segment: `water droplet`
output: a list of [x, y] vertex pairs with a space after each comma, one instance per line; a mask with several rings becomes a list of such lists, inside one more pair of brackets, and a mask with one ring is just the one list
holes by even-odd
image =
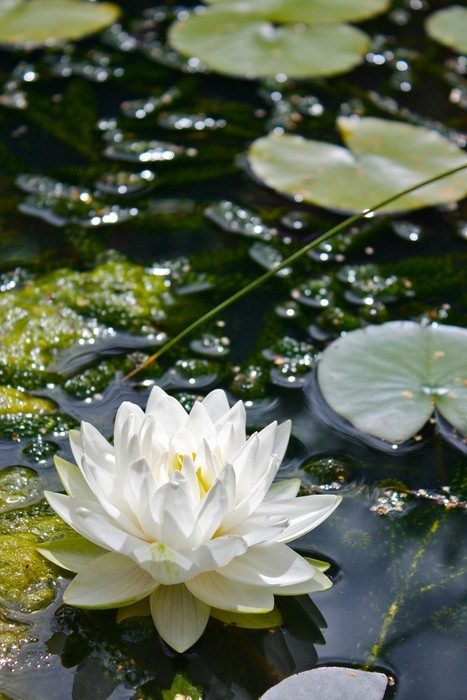
[[331, 287], [332, 283], [332, 278], [327, 275], [314, 279], [310, 279], [292, 290], [291, 294], [292, 298], [302, 304], [316, 308], [321, 308], [329, 306], [335, 301], [335, 293]]
[[175, 362], [174, 367], [169, 370], [164, 376], [169, 385], [181, 389], [199, 389], [208, 387], [217, 381], [218, 374], [212, 363], [206, 360], [198, 359], [180, 359]]
[[301, 114], [306, 116], [319, 117], [324, 113], [324, 107], [316, 96], [307, 95], [309, 96], [292, 95], [290, 98], [291, 103], [296, 110]]
[[159, 96], [150, 96], [142, 99], [132, 100], [127, 100], [121, 104], [120, 109], [124, 116], [132, 118], [142, 119], [158, 111], [162, 108], [171, 105], [174, 100], [180, 96], [180, 92], [178, 88], [172, 87]]
[[293, 301], [288, 301], [277, 305], [275, 309], [276, 314], [282, 318], [296, 318], [300, 314], [300, 310], [298, 304]]
[[145, 55], [150, 59], [164, 66], [186, 73], [202, 73], [204, 74], [209, 72], [207, 67], [201, 60], [196, 57], [184, 58], [170, 46], [162, 44], [158, 39], [153, 41], [142, 43], [141, 47]]
[[104, 151], [104, 155], [109, 158], [133, 162], [159, 162], [170, 161], [182, 155], [186, 155], [191, 156], [196, 155], [194, 149], [186, 149], [181, 146], [156, 140], [145, 141], [147, 140], [138, 141], [122, 140], [121, 142], [108, 146]]
[[265, 385], [266, 383], [263, 370], [259, 366], [253, 365], [248, 365], [244, 368], [235, 374], [231, 386], [232, 392], [245, 399], [250, 399], [263, 398], [265, 395]]
[[268, 241], [277, 233], [276, 229], [270, 228], [264, 224], [260, 218], [250, 210], [235, 204], [227, 200], [222, 200], [207, 207], [204, 211], [205, 216], [226, 231], [243, 235], [257, 238]]
[[136, 38], [123, 29], [122, 25], [117, 22], [101, 33], [100, 37], [103, 42], [110, 47], [125, 52], [131, 52], [136, 50], [138, 46], [138, 42]]
[[120, 66], [116, 65], [112, 65], [113, 60], [110, 55], [100, 51], [92, 50], [87, 53], [86, 60], [73, 60], [73, 52], [62, 54], [59, 58], [53, 57], [51, 68], [52, 75], [63, 77], [69, 77], [72, 75], [77, 75], [91, 81], [100, 83], [104, 82], [110, 78], [118, 78], [124, 76], [124, 69]]
[[94, 227], [118, 223], [139, 215], [139, 210], [135, 207], [123, 208], [118, 205], [105, 202], [94, 196], [89, 190], [59, 182], [47, 177], [31, 175], [23, 175], [17, 178], [16, 183], [22, 190], [31, 193], [18, 205], [18, 209], [25, 214], [41, 218], [55, 226], [62, 226], [69, 222], [74, 222], [86, 227]]
[[394, 221], [392, 224], [393, 231], [400, 237], [411, 242], [416, 242], [420, 240], [421, 236], [421, 226], [420, 226], [409, 221]]
[[311, 215], [306, 212], [296, 211], [292, 210], [283, 216], [280, 221], [282, 225], [291, 230], [296, 231], [301, 231], [308, 228], [311, 222]]
[[140, 194], [148, 189], [153, 184], [156, 177], [155, 173], [147, 169], [136, 173], [128, 171], [121, 171], [113, 173], [105, 173], [97, 180], [95, 184], [98, 190], [106, 194], [125, 195], [129, 195]]
[[[264, 243], [255, 242], [249, 249], [248, 253], [251, 259], [267, 270], [272, 270], [279, 266], [284, 259], [283, 255], [272, 246]], [[290, 275], [292, 271], [290, 267], [286, 267], [278, 270], [277, 275], [281, 277], [285, 277]]]
[[311, 250], [309, 251], [308, 256], [314, 260], [321, 262], [334, 261], [343, 262], [345, 259], [345, 253], [355, 240], [355, 235], [351, 233], [345, 233], [333, 237], [332, 239], [325, 241], [321, 243]]
[[201, 337], [190, 342], [190, 348], [197, 353], [210, 357], [225, 357], [230, 351], [230, 339], [224, 336], [219, 337], [211, 333], [204, 333]]
[[320, 490], [338, 490], [350, 482], [353, 469], [353, 464], [347, 459], [331, 457], [318, 457], [306, 462], [301, 468]]
[[224, 128], [227, 124], [226, 120], [222, 118], [215, 119], [202, 113], [198, 114], [170, 113], [165, 112], [159, 115], [158, 124], [163, 128], [174, 130], [189, 130], [194, 131], [215, 130]]

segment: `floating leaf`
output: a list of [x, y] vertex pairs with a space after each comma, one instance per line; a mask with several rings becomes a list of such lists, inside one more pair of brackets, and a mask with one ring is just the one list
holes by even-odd
[[279, 626], [283, 623], [283, 619], [279, 609], [276, 607], [266, 613], [238, 613], [234, 611], [229, 611], [212, 608], [210, 613], [212, 617], [226, 624], [248, 629], [268, 629]]
[[[329, 15], [331, 23], [307, 24], [310, 20], [311, 8], [306, 8], [301, 13], [297, 2], [263, 3], [259, 11], [255, 3], [230, 3], [222, 2], [210, 8], [203, 14], [190, 14], [187, 19], [174, 22], [169, 31], [169, 42], [183, 55], [196, 57], [213, 70], [227, 75], [250, 78], [274, 77], [279, 74], [295, 78], [333, 75], [349, 70], [360, 63], [369, 46], [369, 37], [362, 31], [344, 24], [339, 24]], [[293, 15], [288, 16], [288, 7], [295, 4]], [[290, 24], [277, 24], [280, 20]]]
[[78, 39], [88, 34], [99, 31], [116, 20], [120, 13], [120, 9], [114, 4], [106, 2], [90, 2], [78, 0], [0, 0], [0, 42], [5, 44], [34, 46], [57, 43], [57, 41]]
[[[298, 135], [272, 134], [254, 141], [248, 152], [248, 161], [255, 177], [270, 187], [286, 195], [338, 211], [355, 212], [371, 207], [402, 190], [451, 168], [467, 164], [467, 159], [462, 151], [434, 130], [409, 124], [370, 117], [338, 117], [337, 122], [338, 130], [348, 149], [329, 143], [306, 139]], [[378, 211], [396, 212], [456, 201], [467, 195], [467, 171], [463, 171], [418, 190], [397, 200]]]
[[462, 53], [467, 53], [467, 9], [458, 5], [453, 5], [444, 9], [438, 11], [429, 16], [426, 22], [425, 27], [429, 36], [442, 44], [451, 48], [457, 52]]
[[259, 700], [284, 700], [284, 698], [293, 698], [297, 700], [342, 700], [359, 700], [363, 697], [367, 700], [383, 700], [388, 681], [387, 676], [382, 673], [357, 670], [349, 668], [333, 667], [320, 667], [291, 676], [269, 690]]
[[467, 329], [438, 325], [424, 326], [408, 321], [395, 321], [350, 332], [329, 345], [323, 353], [318, 368], [318, 384], [325, 399], [332, 409], [361, 431], [392, 443], [403, 443], [420, 431], [435, 409], [463, 435], [467, 435]]
[[[250, 2], [242, 2], [243, 7], [248, 7], [250, 12], [265, 17], [274, 22], [304, 22], [312, 24], [326, 24], [352, 21], [356, 22], [373, 16], [386, 10], [390, 4], [390, 0], [330, 0], [309, 0], [305, 3], [301, 0], [250, 0]], [[221, 6], [239, 6], [231, 0], [209, 0], [209, 4]]]

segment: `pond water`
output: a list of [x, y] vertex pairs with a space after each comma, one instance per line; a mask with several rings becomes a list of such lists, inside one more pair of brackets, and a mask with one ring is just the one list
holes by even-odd
[[[466, 447], [447, 427], [429, 424], [410, 442], [396, 446], [362, 435], [324, 405], [314, 374], [320, 352], [340, 334], [370, 323], [407, 319], [466, 326], [466, 211], [463, 202], [365, 219], [304, 257], [179, 342], [157, 362], [123, 382], [122, 378], [165, 342], [212, 307], [344, 218], [341, 214], [286, 198], [262, 185], [247, 169], [245, 153], [252, 141], [272, 131], [337, 143], [336, 115], [395, 119], [438, 129], [456, 145], [465, 147], [465, 59], [426, 36], [425, 18], [447, 3], [406, 0], [361, 25], [372, 40], [359, 68], [332, 77], [300, 80], [247, 80], [210, 73], [163, 49], [166, 27], [185, 10], [170, 3], [151, 9], [143, 2], [122, 4], [121, 24], [83, 41], [48, 49], [0, 51], [0, 336], [0, 559], [0, 700], [174, 698], [177, 692], [206, 700], [255, 699], [286, 676], [321, 664], [385, 671], [391, 680], [385, 697], [401, 700], [460, 700], [465, 689], [466, 557], [465, 533]], [[148, 618], [129, 619], [117, 625], [114, 611], [84, 611], [62, 605], [65, 572], [42, 567], [33, 547], [60, 527], [42, 499], [42, 489], [61, 490], [53, 464], [54, 453], [71, 459], [67, 431], [86, 419], [110, 438], [117, 406], [127, 398], [143, 407], [155, 382], [188, 405], [217, 386], [246, 402], [251, 429], [291, 418], [294, 432], [279, 477], [301, 476], [303, 493], [341, 493], [344, 501], [330, 519], [295, 544], [299, 552], [329, 561], [333, 588], [310, 598], [303, 596], [279, 601], [285, 625], [273, 630], [243, 630], [210, 620], [206, 633], [186, 654], [176, 654], [160, 640]]]

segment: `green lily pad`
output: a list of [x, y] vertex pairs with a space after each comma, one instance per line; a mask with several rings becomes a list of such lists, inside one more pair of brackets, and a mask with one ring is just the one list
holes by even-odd
[[[467, 157], [462, 151], [434, 130], [409, 124], [370, 117], [338, 117], [337, 127], [347, 148], [288, 134], [270, 134], [254, 141], [248, 152], [248, 162], [255, 177], [268, 186], [299, 201], [304, 201], [334, 210], [353, 213], [371, 207], [402, 190], [457, 166], [467, 165]], [[461, 200], [467, 193], [467, 170], [424, 187], [385, 206], [378, 212], [398, 212]]]
[[[305, 3], [301, 0], [256, 0], [248, 2], [241, 2], [242, 7], [248, 7], [248, 11], [266, 18], [274, 22], [304, 22], [312, 24], [325, 24], [351, 21], [355, 22], [363, 20], [385, 11], [391, 4], [389, 0], [325, 0], [309, 0]], [[209, 0], [209, 5], [226, 6], [237, 6], [241, 3], [236, 3], [231, 0]]]
[[369, 37], [362, 31], [345, 24], [306, 24], [307, 12], [303, 21], [287, 24], [275, 24], [280, 13], [269, 12], [259, 13], [252, 3], [221, 3], [210, 8], [203, 14], [191, 14], [186, 20], [174, 22], [169, 31], [169, 41], [175, 49], [184, 56], [195, 56], [212, 70], [228, 75], [252, 79], [274, 77], [279, 74], [294, 78], [329, 76], [347, 71], [360, 63], [369, 46]]
[[318, 383], [324, 398], [333, 410], [361, 431], [392, 443], [402, 443], [417, 434], [436, 410], [456, 429], [463, 435], [467, 435], [467, 329], [440, 325], [422, 326], [414, 322], [395, 321], [350, 332], [329, 345], [323, 353], [318, 368]]
[[429, 16], [425, 24], [426, 31], [431, 38], [459, 53], [463, 54], [467, 53], [467, 9], [458, 5], [453, 5], [444, 9], [438, 11]]
[[79, 0], [0, 0], [0, 43], [31, 46], [50, 45], [58, 41], [78, 39], [88, 34], [101, 30], [116, 20], [120, 13], [120, 9], [116, 5], [106, 2], [91, 2]]

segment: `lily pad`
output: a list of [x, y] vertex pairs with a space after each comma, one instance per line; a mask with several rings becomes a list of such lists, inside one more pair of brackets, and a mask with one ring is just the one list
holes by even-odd
[[383, 700], [389, 678], [385, 674], [378, 672], [371, 672], [339, 667], [321, 667], [290, 676], [269, 690], [259, 700], [284, 700], [284, 698], [293, 698], [297, 700], [343, 700], [359, 700], [363, 697], [367, 700]]
[[[353, 213], [371, 207], [402, 190], [457, 166], [467, 165], [467, 158], [461, 150], [434, 130], [405, 123], [376, 118], [338, 117], [337, 127], [347, 148], [290, 134], [270, 134], [254, 141], [248, 152], [248, 162], [255, 177], [268, 186], [288, 196], [334, 210]], [[461, 200], [467, 193], [467, 169], [409, 194], [382, 208], [378, 212], [400, 212]]]
[[267, 11], [260, 13], [253, 3], [221, 3], [211, 7], [204, 14], [190, 14], [187, 19], [174, 22], [169, 31], [169, 41], [175, 49], [185, 56], [196, 56], [210, 69], [228, 75], [252, 79], [274, 77], [279, 74], [294, 78], [329, 76], [347, 71], [360, 63], [369, 46], [369, 37], [360, 30], [345, 24], [332, 23], [322, 24], [306, 24], [308, 17], [307, 10], [302, 20], [286, 24], [276, 24], [284, 12]]
[[438, 11], [429, 16], [425, 24], [426, 31], [431, 38], [459, 53], [467, 54], [467, 9], [459, 5], [454, 5]]
[[84, 36], [102, 29], [116, 20], [120, 13], [120, 9], [116, 5], [106, 2], [91, 2], [80, 0], [0, 0], [0, 43], [18, 46], [26, 45], [31, 46], [50, 45], [59, 41], [78, 39]]
[[[391, 4], [389, 0], [325, 0], [309, 0], [305, 3], [301, 0], [250, 0], [250, 2], [242, 2], [243, 7], [248, 7], [248, 11], [264, 17], [274, 22], [304, 22], [312, 24], [327, 24], [351, 21], [355, 22], [363, 20], [385, 11]], [[231, 2], [232, 0], [209, 0], [209, 5], [228, 6], [237, 6], [241, 3]]]
[[391, 443], [402, 443], [417, 434], [436, 410], [461, 434], [467, 435], [467, 329], [440, 325], [423, 326], [410, 321], [395, 321], [350, 332], [330, 344], [323, 353], [318, 368], [318, 383], [324, 398], [334, 411], [343, 417], [359, 430]]

